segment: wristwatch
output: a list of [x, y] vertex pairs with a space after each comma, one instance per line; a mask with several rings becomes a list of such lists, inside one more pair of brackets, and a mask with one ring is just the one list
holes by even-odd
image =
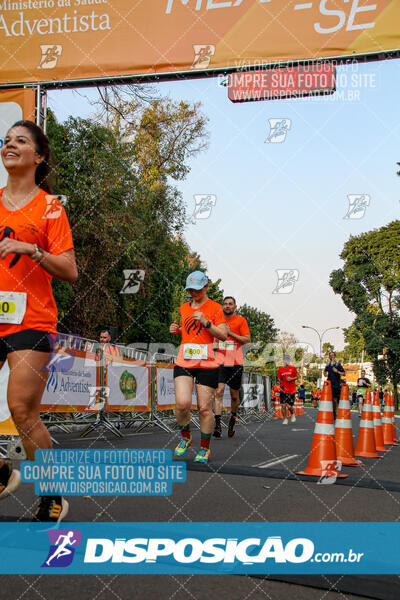
[[44, 256], [43, 251], [37, 244], [34, 244], [35, 249], [35, 253], [31, 256], [32, 260], [33, 260], [39, 264], [43, 259]]
[[211, 327], [212, 323], [209, 321], [207, 321], [205, 325], [205, 328], [209, 329]]

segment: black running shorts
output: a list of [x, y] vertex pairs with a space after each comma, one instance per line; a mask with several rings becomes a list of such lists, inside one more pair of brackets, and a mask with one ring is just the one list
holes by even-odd
[[181, 376], [189, 376], [193, 378], [196, 384], [203, 385], [217, 390], [218, 384], [218, 368], [211, 369], [205, 368], [187, 368], [176, 365], [174, 367], [174, 378]]
[[52, 351], [58, 334], [49, 333], [35, 330], [24, 330], [0, 338], [0, 361], [3, 362], [7, 359], [7, 355], [12, 352], [20, 350], [31, 350], [48, 353]]
[[228, 366], [220, 365], [218, 372], [218, 379], [219, 383], [223, 383], [227, 385], [232, 389], [238, 391], [241, 386], [243, 370], [243, 366], [241, 365]]
[[287, 404], [291, 406], [295, 405], [294, 404], [295, 394], [293, 393], [286, 393], [281, 391], [280, 394], [280, 398], [281, 404]]

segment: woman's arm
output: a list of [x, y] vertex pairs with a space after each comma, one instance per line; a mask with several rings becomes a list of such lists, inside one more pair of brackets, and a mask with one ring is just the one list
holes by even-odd
[[[78, 273], [75, 260], [75, 256], [73, 248], [58, 255], [51, 254], [40, 248], [43, 256], [37, 261], [40, 266], [55, 278], [66, 281], [70, 283], [74, 282], [78, 277]], [[4, 259], [9, 254], [20, 254], [29, 256], [31, 258], [37, 254], [36, 247], [32, 244], [11, 239], [7, 237], [0, 242], [0, 260]]]

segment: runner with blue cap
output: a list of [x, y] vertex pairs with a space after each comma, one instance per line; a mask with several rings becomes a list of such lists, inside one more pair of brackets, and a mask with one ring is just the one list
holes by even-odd
[[176, 419], [181, 432], [181, 438], [175, 450], [175, 455], [183, 457], [192, 443], [192, 438], [190, 430], [190, 413], [192, 402], [193, 387], [196, 383], [196, 391], [201, 433], [201, 447], [195, 458], [195, 462], [207, 463], [210, 457], [210, 440], [213, 429], [214, 419], [212, 408], [212, 401], [218, 385], [218, 364], [215, 359], [213, 344], [214, 338], [224, 341], [227, 336], [227, 328], [223, 311], [221, 305], [207, 297], [208, 277], [200, 271], [194, 271], [187, 277], [185, 289], [190, 293], [192, 300], [183, 304], [180, 308], [181, 322], [180, 326], [176, 321], [170, 325], [170, 333], [181, 336], [182, 340], [174, 368], [174, 378], [176, 405]]

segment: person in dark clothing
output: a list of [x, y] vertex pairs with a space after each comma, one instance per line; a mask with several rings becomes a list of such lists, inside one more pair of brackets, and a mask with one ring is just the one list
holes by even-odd
[[342, 381], [341, 374], [346, 373], [341, 363], [337, 362], [335, 352], [329, 352], [329, 362], [326, 366], [324, 371], [324, 375], [331, 383], [332, 395], [333, 407], [334, 419], [336, 419], [336, 414], [337, 408], [340, 398], [341, 389]]

